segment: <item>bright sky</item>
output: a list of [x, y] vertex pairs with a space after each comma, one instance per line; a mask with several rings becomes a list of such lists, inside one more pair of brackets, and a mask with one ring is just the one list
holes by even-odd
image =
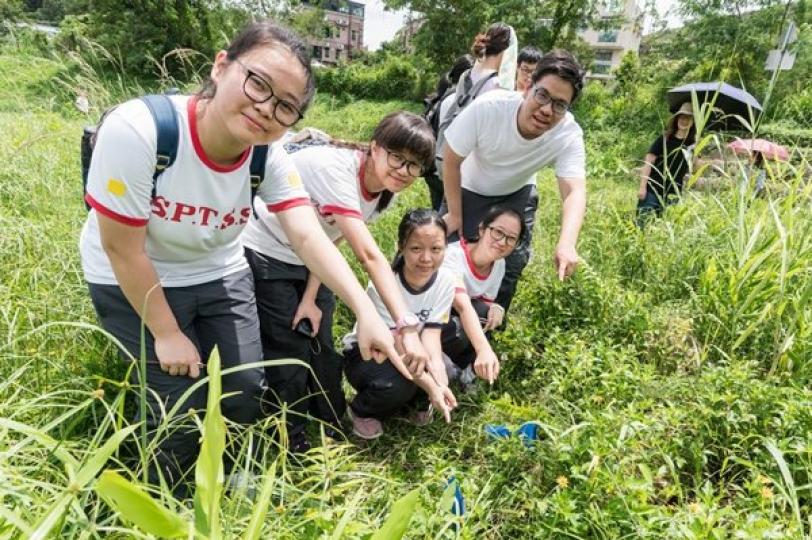
[[[403, 23], [405, 12], [399, 12], [385, 11], [382, 0], [357, 0], [366, 5], [364, 36], [365, 43], [371, 51], [379, 48], [381, 43], [392, 38]], [[675, 5], [676, 0], [655, 0], [656, 6], [661, 15], [667, 18], [669, 27], [679, 26], [680, 20], [676, 14], [667, 12]], [[643, 0], [638, 0], [641, 4]]]

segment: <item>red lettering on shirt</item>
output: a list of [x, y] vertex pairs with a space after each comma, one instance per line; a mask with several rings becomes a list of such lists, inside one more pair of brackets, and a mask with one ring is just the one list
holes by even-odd
[[205, 226], [209, 226], [209, 218], [212, 216], [217, 217], [219, 213], [215, 209], [203, 206], [199, 208], [201, 215], [201, 220], [200, 225]]
[[249, 220], [251, 216], [252, 212], [252, 207], [245, 207], [240, 210], [240, 214], [241, 218], [238, 224], [242, 225], [246, 224]]
[[235, 214], [235, 210], [232, 211], [225, 215], [224, 215], [219, 228], [222, 230], [228, 228], [236, 223], [234, 212]]
[[153, 198], [151, 204], [151, 212], [159, 218], [165, 218], [167, 214], [167, 211], [171, 203], [162, 196], [158, 196]]
[[196, 214], [197, 208], [193, 206], [178, 202], [175, 204], [175, 208], [174, 213], [171, 220], [175, 222], [180, 222], [182, 216], [192, 216]]

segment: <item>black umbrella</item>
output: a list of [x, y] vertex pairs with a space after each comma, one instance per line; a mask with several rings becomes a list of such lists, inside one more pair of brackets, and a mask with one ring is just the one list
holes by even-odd
[[696, 93], [699, 105], [706, 102], [712, 103], [715, 110], [708, 123], [708, 128], [746, 128], [732, 115], [739, 115], [749, 123], [757, 118], [763, 110], [759, 102], [749, 92], [722, 82], [701, 82], [683, 85], [672, 89], [667, 92], [666, 97], [670, 110], [675, 113], [683, 102], [692, 102], [692, 93]]

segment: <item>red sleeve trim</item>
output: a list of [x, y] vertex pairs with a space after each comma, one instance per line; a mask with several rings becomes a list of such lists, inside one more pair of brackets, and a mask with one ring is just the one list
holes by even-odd
[[334, 214], [343, 215], [341, 216], [351, 217], [363, 220], [363, 216], [360, 212], [356, 210], [335, 205], [324, 205], [318, 210], [322, 216], [326, 216]]
[[297, 198], [290, 199], [274, 204], [269, 204], [265, 206], [269, 212], [278, 212], [288, 210], [288, 209], [300, 206], [310, 205], [311, 201], [308, 197], [301, 197]]
[[482, 295], [472, 299], [477, 300], [478, 300], [483, 302], [487, 304], [493, 304], [495, 299]]
[[142, 227], [148, 224], [149, 219], [135, 218], [120, 214], [104, 206], [95, 200], [89, 193], [85, 195], [85, 201], [98, 213], [117, 222], [130, 226], [138, 227]]

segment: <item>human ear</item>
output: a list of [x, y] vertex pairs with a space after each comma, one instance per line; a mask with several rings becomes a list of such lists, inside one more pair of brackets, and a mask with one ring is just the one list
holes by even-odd
[[227, 52], [224, 50], [220, 50], [216, 55], [211, 71], [210, 76], [212, 80], [216, 83], [222, 78], [223, 74], [229, 63], [227, 56]]

